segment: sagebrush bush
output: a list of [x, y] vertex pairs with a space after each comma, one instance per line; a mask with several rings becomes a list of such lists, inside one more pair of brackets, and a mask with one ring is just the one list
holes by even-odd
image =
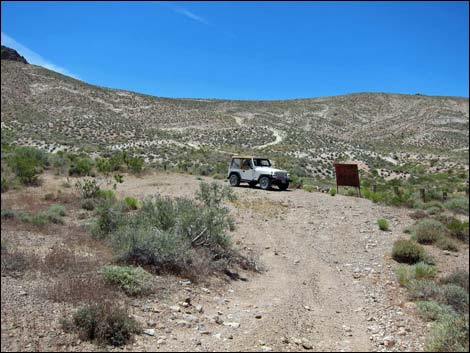
[[468, 291], [457, 285], [453, 284], [448, 284], [441, 286], [441, 290], [440, 295], [437, 299], [438, 302], [451, 306], [457, 312], [462, 314], [467, 313], [468, 315], [469, 307], [469, 295]]
[[81, 208], [85, 209], [86, 210], [91, 211], [95, 209], [95, 201], [92, 199], [83, 199], [81, 202]]
[[72, 176], [87, 176], [91, 175], [91, 172], [94, 164], [93, 160], [87, 157], [83, 157], [79, 158], [75, 158], [70, 166], [69, 171], [69, 175]]
[[[187, 275], [201, 275], [209, 272], [209, 268], [221, 270], [231, 263], [243, 264], [247, 265], [251, 263], [231, 249], [231, 242], [227, 232], [234, 228], [234, 223], [228, 209], [222, 206], [222, 202], [227, 199], [233, 199], [232, 189], [217, 184], [209, 185], [201, 183], [200, 191], [197, 195], [197, 201], [184, 198], [175, 199], [159, 196], [144, 199], [136, 212], [128, 213], [125, 218], [121, 216], [122, 222], [116, 223], [116, 227], [108, 232], [110, 240], [121, 261], [129, 264], [151, 266], [156, 273], [168, 272]], [[104, 213], [100, 218], [106, 221], [108, 213]]]
[[338, 193], [337, 192], [336, 188], [332, 188], [329, 190], [329, 194], [332, 196], [334, 196]]
[[101, 272], [106, 280], [111, 283], [116, 284], [125, 291], [128, 295], [137, 295], [149, 293], [152, 289], [152, 275], [140, 267], [122, 266], [114, 266], [110, 265], [102, 268]]
[[417, 223], [414, 229], [417, 241], [422, 244], [431, 244], [436, 242], [442, 237], [448, 234], [448, 231], [445, 225], [438, 221], [433, 219], [423, 219]]
[[46, 154], [40, 150], [28, 147], [16, 147], [8, 159], [8, 164], [23, 185], [32, 185], [37, 186], [40, 182], [38, 176], [47, 165], [48, 167], [48, 159]]
[[132, 157], [127, 159], [127, 164], [130, 171], [134, 173], [138, 173], [142, 171], [143, 169], [144, 163], [144, 159], [140, 157]]
[[443, 236], [441, 237], [440, 237], [436, 243], [436, 246], [444, 250], [446, 250], [456, 252], [458, 251], [458, 247], [457, 243], [447, 237]]
[[466, 290], [468, 293], [469, 287], [469, 273], [468, 271], [458, 270], [444, 277], [440, 280], [441, 283], [446, 284], [454, 284], [459, 286]]
[[303, 185], [302, 189], [308, 192], [312, 192], [315, 191], [315, 187], [312, 185]]
[[419, 244], [411, 240], [398, 240], [394, 242], [392, 252], [392, 256], [395, 260], [399, 262], [413, 264], [418, 262], [423, 261], [427, 262], [428, 259], [424, 248]]
[[1, 179], [1, 193], [3, 193], [9, 190], [10, 186], [9, 182], [2, 174]]
[[442, 318], [447, 315], [454, 315], [455, 311], [451, 307], [447, 305], [443, 305], [431, 300], [432, 301], [420, 301], [416, 302], [419, 315], [424, 319], [429, 321], [430, 320], [434, 321]]
[[387, 219], [382, 218], [377, 220], [377, 223], [380, 229], [380, 230], [385, 231], [389, 230], [389, 223]]
[[419, 262], [412, 266], [404, 265], [399, 266], [395, 271], [395, 273], [400, 284], [401, 285], [406, 287], [412, 280], [431, 279], [436, 277], [437, 273], [437, 267], [427, 264], [423, 262]]
[[433, 328], [429, 338], [426, 344], [426, 351], [435, 352], [469, 352], [469, 319], [468, 314], [459, 316], [451, 315], [445, 315], [442, 319], [437, 322]]
[[136, 210], [138, 207], [138, 202], [136, 198], [134, 197], [125, 197], [125, 199], [124, 200], [128, 208], [132, 210]]
[[444, 207], [454, 212], [468, 215], [469, 211], [469, 199], [464, 197], [459, 197], [461, 198], [455, 198], [448, 201], [444, 204]]
[[75, 187], [79, 193], [81, 197], [85, 199], [94, 198], [98, 197], [100, 191], [100, 187], [98, 183], [95, 179], [83, 179], [85, 180], [80, 180], [76, 182]]
[[113, 232], [118, 229], [119, 225], [123, 224], [125, 222], [124, 215], [124, 211], [125, 205], [121, 202], [117, 202], [113, 199], [107, 198], [102, 198], [98, 203], [95, 209], [96, 219], [92, 225], [91, 230], [93, 236], [97, 238], [106, 238], [108, 234]]
[[[108, 344], [115, 346], [121, 346], [127, 343], [135, 333], [139, 332], [139, 326], [135, 320], [129, 317], [127, 310], [120, 306], [106, 302], [102, 303], [97, 303], [89, 304], [78, 309], [73, 316], [73, 324], [79, 331], [82, 338], [88, 340], [95, 341], [102, 345]], [[70, 329], [72, 325], [69, 324], [65, 326]]]

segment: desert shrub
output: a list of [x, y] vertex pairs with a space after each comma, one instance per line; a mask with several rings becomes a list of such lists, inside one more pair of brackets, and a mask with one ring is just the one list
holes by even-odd
[[445, 305], [441, 305], [433, 301], [420, 301], [416, 302], [419, 315], [424, 319], [428, 321], [432, 320], [433, 321], [438, 320], [448, 315], [454, 315], [455, 311], [449, 306]]
[[460, 270], [452, 273], [444, 277], [440, 280], [440, 283], [447, 284], [452, 284], [457, 285], [463, 288], [468, 292], [469, 288], [469, 272]]
[[411, 300], [436, 300], [441, 297], [442, 288], [438, 284], [431, 280], [425, 280], [412, 280], [408, 283], [407, 287], [409, 291], [408, 294]]
[[211, 177], [214, 179], [218, 180], [222, 180], [226, 179], [226, 175], [225, 175], [221, 173], [215, 173], [214, 175], [213, 173]]
[[34, 259], [34, 255], [28, 255], [20, 251], [9, 251], [6, 249], [2, 249], [1, 254], [1, 270], [2, 274], [17, 274], [25, 271], [30, 268]]
[[302, 178], [296, 175], [291, 175], [290, 181], [289, 184], [292, 189], [298, 189], [303, 187], [303, 184], [304, 182]]
[[427, 256], [424, 248], [420, 245], [411, 240], [398, 240], [394, 242], [392, 252], [392, 256], [396, 261], [404, 263], [408, 263], [413, 264], [422, 261], [428, 261]]
[[438, 271], [436, 266], [430, 265], [423, 262], [420, 262], [414, 265], [413, 264], [414, 278], [418, 280], [423, 279], [431, 279], [436, 277]]
[[457, 243], [447, 237], [443, 236], [441, 237], [440, 237], [436, 243], [436, 246], [440, 248], [441, 249], [456, 252], [458, 251], [458, 247]]
[[55, 198], [55, 197], [54, 193], [48, 193], [44, 195], [44, 200], [49, 201], [54, 200]]
[[98, 183], [95, 179], [85, 179], [83, 180], [78, 180], [75, 185], [75, 187], [83, 199], [94, 198], [98, 197], [100, 191], [100, 187]]
[[109, 234], [116, 230], [120, 224], [121, 224], [125, 221], [123, 212], [125, 206], [120, 202], [115, 202], [115, 200], [108, 198], [102, 198], [96, 207], [95, 211], [96, 213], [96, 219], [92, 226], [91, 231], [93, 236], [99, 238], [105, 238]]
[[81, 202], [81, 208], [85, 209], [90, 211], [95, 209], [95, 201], [93, 199], [89, 199], [83, 199]]
[[[88, 340], [95, 341], [100, 344], [109, 344], [115, 346], [121, 346], [127, 343], [131, 338], [133, 334], [139, 332], [139, 327], [137, 323], [134, 319], [130, 318], [126, 309], [120, 306], [107, 302], [102, 303], [97, 303], [89, 304], [78, 309], [73, 316], [73, 324], [79, 331], [82, 338]], [[71, 324], [66, 326], [70, 328]]]
[[398, 267], [395, 271], [395, 273], [400, 284], [401, 285], [406, 287], [412, 280], [430, 279], [434, 278], [437, 274], [437, 267], [427, 264], [423, 262], [419, 262], [412, 266], [402, 265]]
[[116, 195], [115, 191], [111, 190], [105, 190], [99, 189], [96, 196], [103, 199], [108, 199], [111, 201], [116, 201]]
[[129, 209], [136, 210], [138, 207], [138, 202], [136, 198], [134, 197], [125, 197], [124, 201]]
[[39, 185], [39, 181], [38, 176], [48, 164], [47, 154], [37, 149], [26, 147], [19, 147], [14, 149], [13, 153], [8, 157], [8, 164], [23, 185]]
[[1, 209], [1, 219], [12, 219], [16, 217], [17, 217], [17, 212], [14, 211], [10, 209]]
[[399, 282], [401, 286], [407, 286], [409, 282], [413, 279], [412, 273], [410, 267], [405, 265], [400, 265], [395, 271], [395, 273]]
[[468, 243], [469, 239], [469, 222], [462, 222], [459, 220], [455, 218], [454, 218], [446, 225], [450, 232], [450, 235], [455, 238]]
[[130, 171], [134, 173], [138, 173], [142, 171], [143, 169], [144, 163], [144, 159], [140, 157], [132, 157], [127, 159], [127, 164]]
[[468, 315], [462, 315], [458, 316], [450, 315], [445, 315], [442, 319], [437, 322], [434, 326], [425, 347], [427, 351], [434, 352], [469, 352], [469, 320]]
[[380, 230], [385, 231], [389, 230], [389, 224], [388, 220], [387, 220], [383, 218], [377, 220], [377, 223], [380, 229]]
[[417, 210], [409, 215], [411, 218], [417, 220], [422, 219], [427, 217], [428, 215], [425, 211], [421, 210]]
[[336, 188], [330, 188], [329, 193], [331, 196], [335, 196], [337, 192]]
[[83, 157], [79, 158], [75, 158], [70, 166], [69, 171], [69, 175], [72, 176], [87, 176], [91, 175], [91, 171], [93, 167], [93, 160], [87, 157]]
[[10, 186], [10, 184], [8, 180], [2, 175], [1, 178], [1, 193], [3, 193], [9, 190]]
[[467, 313], [468, 315], [469, 307], [469, 295], [468, 291], [457, 285], [451, 284], [448, 284], [441, 286], [441, 290], [440, 295], [437, 299], [438, 302], [451, 306], [457, 312], [462, 314]]
[[435, 215], [439, 214], [442, 210], [442, 208], [436, 207], [429, 207], [431, 208], [427, 208], [427, 213], [430, 215]]
[[439, 240], [443, 236], [447, 235], [447, 228], [443, 224], [436, 220], [430, 219], [424, 219], [419, 221], [415, 227], [415, 231], [416, 239], [419, 243], [424, 244], [431, 244]]
[[50, 222], [54, 223], [58, 223], [62, 224], [64, 222], [63, 221], [62, 217], [66, 216], [66, 211], [64, 206], [62, 205], [55, 204], [55, 205], [50, 206], [47, 210], [43, 211], [43, 214], [46, 219]]
[[113, 170], [112, 166], [109, 160], [105, 158], [100, 158], [96, 160], [96, 168], [98, 172], [106, 175], [110, 174]]
[[445, 208], [454, 212], [464, 214], [468, 214], [469, 212], [469, 199], [464, 197], [458, 197], [460, 198], [455, 198], [448, 201], [444, 204]]
[[136, 295], [149, 293], [152, 288], [152, 275], [140, 267], [122, 266], [110, 266], [112, 265], [103, 267], [102, 272], [105, 279], [111, 283], [116, 284], [124, 290], [128, 295]]
[[175, 199], [160, 196], [144, 199], [140, 208], [137, 212], [128, 215], [124, 222], [115, 229], [110, 236], [110, 240], [121, 261], [130, 264], [151, 266], [156, 273], [168, 272], [187, 275], [201, 275], [211, 267], [214, 271], [224, 269], [231, 263], [243, 264], [251, 268], [251, 262], [231, 249], [231, 243], [227, 231], [234, 228], [233, 220], [230, 216], [228, 209], [220, 205], [224, 199], [234, 199], [230, 189], [214, 184], [210, 185], [201, 183], [200, 190], [197, 195], [197, 201], [183, 198]]
[[199, 184], [200, 188], [196, 195], [196, 199], [199, 200], [208, 207], [219, 207], [224, 200], [235, 201], [236, 197], [232, 189], [226, 186], [222, 186], [215, 182], [209, 184], [203, 182]]
[[303, 185], [302, 189], [308, 192], [312, 192], [315, 191], [315, 187], [312, 185]]

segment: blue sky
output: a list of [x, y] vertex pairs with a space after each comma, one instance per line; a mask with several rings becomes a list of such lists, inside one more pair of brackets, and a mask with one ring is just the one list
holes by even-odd
[[244, 99], [286, 99], [328, 96], [360, 92], [379, 92], [457, 96], [469, 96], [469, 6], [467, 2], [139, 2], [23, 2], [1, 1], [1, 44], [13, 47], [31, 62], [97, 85], [134, 91], [158, 96], [173, 97]]

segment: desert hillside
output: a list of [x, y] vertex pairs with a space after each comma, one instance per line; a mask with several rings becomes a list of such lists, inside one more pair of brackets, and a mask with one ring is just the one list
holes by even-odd
[[[83, 150], [102, 154], [122, 150], [145, 157], [150, 163], [174, 165], [194, 162], [207, 163], [207, 157], [222, 163], [231, 153], [240, 152], [266, 154], [277, 159], [289, 161], [289, 166], [299, 174], [318, 176], [332, 176], [331, 161], [339, 159], [353, 159], [365, 162], [365, 168], [380, 168], [393, 169], [398, 165], [416, 162], [439, 169], [468, 164], [469, 102], [467, 98], [371, 93], [362, 93], [333, 97], [276, 101], [242, 101], [199, 99], [175, 99], [156, 97], [126, 91], [93, 86], [34, 65], [13, 61], [1, 60], [1, 112], [2, 130], [12, 130], [17, 144], [37, 146], [47, 151], [68, 150]], [[197, 155], [198, 151], [206, 152], [206, 157]]]

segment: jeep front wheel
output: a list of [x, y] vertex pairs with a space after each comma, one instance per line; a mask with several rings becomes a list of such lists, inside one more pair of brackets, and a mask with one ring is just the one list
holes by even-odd
[[283, 191], [287, 190], [287, 189], [289, 185], [289, 183], [283, 183], [279, 184], [279, 189]]
[[240, 177], [236, 174], [232, 174], [229, 179], [230, 185], [236, 187], [234, 186], [239, 186], [240, 182]]
[[262, 176], [259, 181], [260, 187], [264, 190], [269, 190], [271, 187], [271, 179], [268, 177], [266, 176]]

